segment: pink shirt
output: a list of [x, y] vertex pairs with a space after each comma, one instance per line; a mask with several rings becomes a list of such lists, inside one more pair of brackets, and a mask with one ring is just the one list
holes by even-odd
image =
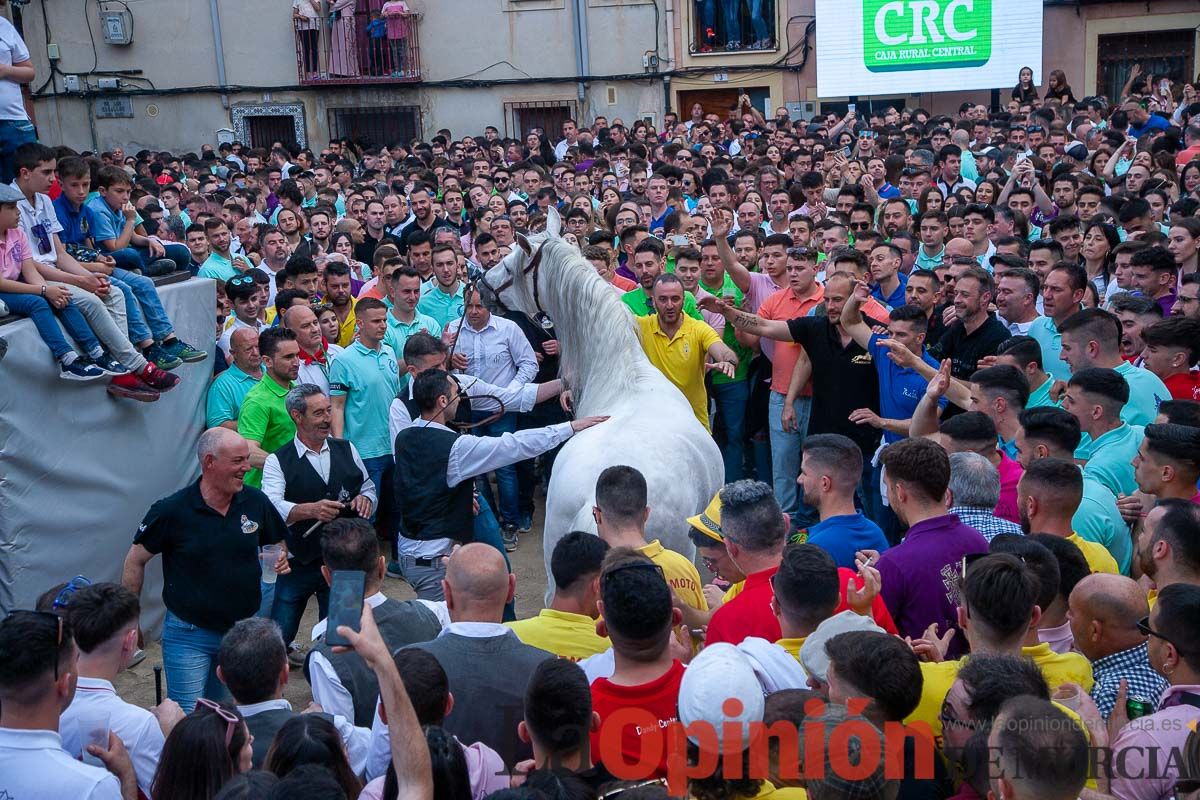
[[26, 236], [18, 226], [9, 230], [3, 240], [0, 240], [0, 278], [17, 281], [21, 280], [21, 267], [24, 259], [31, 257], [30, 247]]
[[1017, 485], [1023, 473], [1023, 469], [1019, 463], [1008, 457], [1005, 453], [1001, 451], [998, 469], [1001, 488], [999, 501], [993, 512], [996, 516], [1020, 524], [1019, 510], [1017, 500]]
[[1071, 652], [1073, 644], [1073, 637], [1069, 621], [1059, 626], [1050, 628], [1038, 628], [1038, 634], [1040, 642], [1049, 644], [1052, 652], [1060, 654]]
[[[491, 794], [510, 787], [510, 779], [503, 760], [496, 751], [482, 743], [478, 742], [468, 746], [460, 744], [464, 754], [471, 787], [472, 800], [481, 800]], [[376, 778], [368, 783], [359, 795], [359, 800], [384, 800], [383, 791], [386, 775]]]
[[1112, 779], [1111, 793], [1120, 800], [1159, 800], [1172, 797], [1175, 780], [1180, 776], [1180, 761], [1175, 754], [1184, 752], [1187, 738], [1200, 715], [1200, 708], [1182, 703], [1181, 695], [1185, 692], [1200, 693], [1200, 685], [1176, 685], [1168, 688], [1161, 698], [1159, 712], [1130, 721], [1119, 731], [1110, 747], [1115, 757], [1123, 762]]

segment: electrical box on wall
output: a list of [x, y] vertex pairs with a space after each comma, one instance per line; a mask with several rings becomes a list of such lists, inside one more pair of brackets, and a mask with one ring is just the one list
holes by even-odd
[[127, 9], [112, 11], [101, 11], [100, 16], [101, 26], [105, 43], [115, 45], [129, 45], [132, 40], [133, 23], [132, 15]]

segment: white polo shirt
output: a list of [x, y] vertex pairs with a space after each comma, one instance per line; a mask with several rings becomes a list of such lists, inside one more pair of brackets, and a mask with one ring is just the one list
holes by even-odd
[[100, 713], [108, 713], [110, 718], [110, 729], [120, 737], [130, 755], [141, 791], [148, 797], [164, 743], [164, 736], [158, 721], [151, 712], [121, 699], [110, 682], [99, 678], [78, 677], [76, 692], [71, 704], [60, 716], [59, 730], [63, 748], [68, 754], [74, 756], [82, 752], [82, 741], [77, 725], [78, 719]]
[[37, 798], [41, 800], [122, 800], [120, 784], [116, 777], [102, 768], [90, 766], [73, 758], [64, 750], [58, 732], [44, 730], [23, 730], [0, 727], [0, 797], [23, 798]]

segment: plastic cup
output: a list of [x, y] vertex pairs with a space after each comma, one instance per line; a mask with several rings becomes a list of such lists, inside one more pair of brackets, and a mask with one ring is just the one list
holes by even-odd
[[282, 549], [279, 544], [272, 544], [260, 547], [259, 559], [262, 571], [261, 578], [262, 582], [268, 584], [275, 584], [278, 576], [275, 571], [275, 567]]
[[1079, 688], [1072, 685], [1061, 685], [1053, 691], [1051, 700], [1077, 713], [1080, 708], [1080, 701]]
[[95, 712], [78, 718], [77, 722], [79, 737], [81, 744], [81, 754], [83, 762], [94, 766], [103, 767], [103, 762], [87, 751], [88, 745], [97, 745], [107, 751], [109, 743], [110, 714], [101, 712]]

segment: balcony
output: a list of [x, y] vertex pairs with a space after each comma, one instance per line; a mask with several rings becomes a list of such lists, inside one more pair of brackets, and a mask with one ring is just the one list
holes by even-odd
[[331, 85], [380, 84], [419, 82], [421, 78], [418, 26], [420, 13], [408, 13], [384, 18], [377, 13], [360, 10], [366, 3], [359, 1], [359, 10], [350, 9], [315, 20], [295, 18], [294, 23], [299, 84], [312, 86]]

